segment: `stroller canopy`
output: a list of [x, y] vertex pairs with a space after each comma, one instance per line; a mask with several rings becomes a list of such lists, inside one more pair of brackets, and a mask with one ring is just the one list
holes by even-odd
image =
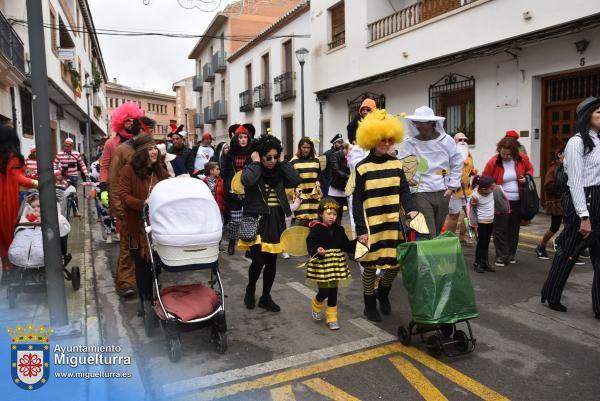
[[164, 180], [158, 183], [151, 192], [149, 199], [149, 218], [152, 229], [152, 238], [158, 244], [177, 247], [199, 245], [214, 245], [220, 241], [222, 233], [222, 222], [219, 208], [210, 190], [206, 184], [198, 179], [185, 177]]

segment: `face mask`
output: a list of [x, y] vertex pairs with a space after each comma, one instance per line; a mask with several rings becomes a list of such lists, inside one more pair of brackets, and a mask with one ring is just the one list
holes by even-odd
[[469, 150], [468, 144], [464, 143], [458, 143], [457, 145], [457, 149], [463, 158], [463, 160], [466, 160], [468, 156]]

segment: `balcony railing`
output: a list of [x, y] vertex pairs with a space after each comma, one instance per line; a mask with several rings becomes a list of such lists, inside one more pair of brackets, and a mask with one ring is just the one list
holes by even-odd
[[215, 75], [213, 67], [212, 62], [204, 64], [203, 69], [203, 74], [204, 82], [213, 82], [215, 78]]
[[225, 71], [226, 69], [226, 52], [224, 51], [216, 51], [218, 52], [214, 53], [212, 57], [213, 71], [218, 72], [220, 73]]
[[247, 112], [253, 110], [254, 106], [253, 104], [252, 93], [252, 89], [249, 89], [239, 94], [239, 99], [240, 109], [239, 107], [240, 112]]
[[343, 31], [336, 34], [332, 36], [332, 41], [328, 43], [328, 49], [331, 50], [345, 44], [345, 31]]
[[275, 76], [274, 82], [275, 86], [274, 93], [274, 97], [275, 101], [282, 101], [294, 98], [295, 96], [294, 84], [295, 78], [295, 72], [287, 72], [276, 77]]
[[204, 118], [203, 113], [197, 112], [194, 116], [194, 124], [195, 128], [203, 128], [204, 124]]
[[0, 54], [5, 56], [21, 73], [25, 74], [25, 66], [24, 47], [23, 43], [8, 21], [1, 12], [0, 14]]
[[202, 74], [197, 74], [197, 75], [193, 77], [192, 85], [193, 91], [200, 92], [203, 90], [203, 79]]
[[259, 108], [267, 106], [272, 104], [271, 95], [271, 83], [264, 83], [254, 88], [254, 107]]
[[214, 116], [216, 120], [226, 120], [227, 118], [228, 113], [227, 108], [227, 101], [225, 100], [219, 100], [215, 102], [214, 101], [213, 106]]
[[213, 108], [209, 106], [210, 107], [205, 107], [203, 111], [204, 111], [204, 123], [208, 124], [212, 124], [216, 122], [216, 121]]
[[427, 20], [475, 2], [476, 0], [422, 0], [383, 18], [368, 24], [369, 38], [369, 42], [372, 42], [409, 28]]

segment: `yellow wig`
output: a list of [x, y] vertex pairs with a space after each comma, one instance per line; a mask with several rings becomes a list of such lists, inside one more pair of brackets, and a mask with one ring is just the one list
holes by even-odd
[[365, 117], [359, 124], [356, 137], [358, 145], [365, 150], [372, 150], [382, 139], [392, 139], [396, 143], [401, 142], [404, 136], [404, 129], [403, 125], [399, 119], [392, 115], [387, 113], [384, 109], [376, 109]]

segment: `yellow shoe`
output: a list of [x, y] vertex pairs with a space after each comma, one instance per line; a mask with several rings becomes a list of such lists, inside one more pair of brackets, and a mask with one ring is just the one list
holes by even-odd
[[328, 307], [326, 311], [326, 321], [327, 325], [330, 330], [337, 330], [340, 328], [337, 317], [337, 306], [333, 307]]
[[322, 310], [324, 305], [324, 300], [323, 302], [319, 302], [314, 298], [313, 298], [311, 303], [312, 309], [311, 313], [314, 320], [319, 321], [321, 321], [323, 318]]

